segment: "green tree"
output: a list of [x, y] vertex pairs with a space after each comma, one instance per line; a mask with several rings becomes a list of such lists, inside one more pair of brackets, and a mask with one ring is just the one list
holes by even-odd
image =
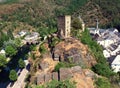
[[72, 27], [77, 30], [78, 29], [82, 29], [82, 26], [79, 18], [75, 18], [74, 20], [73, 18]]
[[93, 68], [93, 71], [99, 74], [100, 75], [107, 77], [111, 77], [109, 76], [113, 75], [113, 73], [111, 69], [109, 68], [110, 67], [105, 64], [107, 63], [100, 63], [96, 64]]
[[1, 31], [0, 32], [0, 48], [4, 46], [3, 45], [4, 41], [7, 41], [9, 38], [6, 34]]
[[19, 59], [18, 64], [19, 62], [19, 67], [22, 68], [26, 67], [25, 66], [25, 62], [21, 59]]
[[12, 81], [16, 81], [18, 77], [18, 76], [15, 70], [11, 70], [9, 76], [10, 80]]
[[6, 46], [5, 49], [6, 55], [7, 55], [11, 57], [11, 56], [16, 55], [17, 51], [17, 49], [10, 45], [8, 46]]
[[61, 81], [53, 80], [52, 81], [46, 84], [46, 86], [42, 85], [43, 86], [37, 86], [34, 88], [76, 88], [75, 82], [72, 82], [68, 80]]
[[21, 39], [19, 38], [17, 38], [15, 39], [14, 40], [15, 45], [17, 48], [21, 46]]
[[43, 44], [41, 45], [40, 45], [39, 49], [40, 53], [44, 54], [45, 52], [46, 54], [47, 50]]
[[12, 30], [10, 28], [7, 32], [7, 36], [8, 35], [10, 39], [14, 39], [14, 37], [12, 33]]
[[109, 83], [108, 79], [104, 78], [98, 78], [96, 82], [95, 83], [97, 87], [98, 88], [111, 88], [110, 85], [110, 81]]
[[4, 67], [7, 63], [6, 57], [2, 55], [0, 55], [0, 67]]

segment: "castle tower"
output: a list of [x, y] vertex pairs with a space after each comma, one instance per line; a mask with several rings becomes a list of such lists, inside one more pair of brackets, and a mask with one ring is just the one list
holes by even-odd
[[61, 38], [66, 38], [70, 37], [70, 33], [71, 29], [70, 31], [71, 27], [71, 16], [67, 15], [65, 16], [59, 16], [58, 19], [58, 36]]

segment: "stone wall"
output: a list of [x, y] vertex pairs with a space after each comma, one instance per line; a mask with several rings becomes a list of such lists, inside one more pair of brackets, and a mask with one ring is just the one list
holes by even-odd
[[[82, 75], [83, 73], [83, 71], [81, 67], [79, 66], [73, 66], [75, 67], [67, 68], [60, 68], [59, 72], [46, 73], [42, 73], [37, 76], [37, 85], [45, 83], [50, 81], [54, 79], [55, 80], [59, 80], [57, 81], [62, 80], [63, 80], [71, 78], [75, 75], [73, 74], [78, 74]], [[90, 72], [85, 74], [87, 74], [87, 76], [92, 77], [93, 77], [94, 74], [91, 74]]]

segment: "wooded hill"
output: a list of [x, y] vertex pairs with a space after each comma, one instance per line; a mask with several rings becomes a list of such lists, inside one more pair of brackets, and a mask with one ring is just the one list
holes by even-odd
[[[29, 0], [29, 2], [23, 2], [27, 0], [22, 0], [22, 2], [18, 0], [17, 1], [13, 0], [8, 0], [8, 4], [6, 1], [5, 5], [6, 4], [9, 6], [13, 4], [17, 4], [22, 5], [21, 7], [19, 6], [17, 7], [16, 5], [17, 10], [15, 11], [10, 11], [11, 13], [5, 15], [5, 14], [1, 17], [3, 21], [16, 21], [25, 23], [38, 28], [38, 27], [45, 26], [50, 26], [56, 27], [56, 17], [60, 15], [69, 14], [73, 16], [73, 17], [76, 16], [81, 15], [81, 16], [84, 20], [87, 26], [95, 26], [96, 20], [97, 19], [99, 20], [100, 24], [101, 25], [105, 27], [115, 27], [119, 28], [120, 10], [120, 0], [66, 0], [68, 1], [64, 0]], [[12, 7], [11, 10], [13, 9], [14, 10]]]

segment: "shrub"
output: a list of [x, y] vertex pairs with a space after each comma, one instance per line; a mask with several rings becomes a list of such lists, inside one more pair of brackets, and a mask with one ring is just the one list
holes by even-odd
[[44, 86], [45, 85], [39, 86], [34, 87], [36, 88], [76, 88], [75, 82], [72, 82], [68, 80], [60, 81], [52, 80], [52, 81], [48, 83]]
[[92, 39], [88, 30], [87, 29], [82, 33], [81, 42], [87, 45], [88, 45], [89, 49], [90, 47], [91, 52], [95, 57], [98, 63], [98, 64], [95, 65], [92, 69], [92, 70], [100, 75], [108, 77], [110, 77], [113, 73], [108, 64], [106, 59], [105, 58], [103, 54], [103, 50], [101, 46], [99, 44], [98, 45], [96, 41], [92, 40]]
[[104, 78], [98, 78], [96, 82], [95, 83], [97, 87], [98, 88], [111, 88], [110, 85], [110, 81], [109, 83], [108, 79]]
[[11, 70], [9, 76], [10, 80], [12, 81], [16, 81], [18, 76], [15, 70]]
[[25, 62], [21, 59], [19, 59], [18, 64], [19, 62], [19, 67], [22, 68], [26, 67], [25, 66]]
[[67, 68], [75, 66], [75, 64], [74, 63], [64, 62], [59, 62], [55, 67], [54, 71], [59, 71], [60, 68]]
[[39, 50], [41, 54], [43, 54], [47, 52], [47, 50], [43, 44], [41, 46], [40, 44]]
[[6, 55], [7, 55], [11, 57], [11, 56], [16, 55], [17, 51], [17, 49], [10, 45], [8, 46], [6, 46], [5, 49]]

